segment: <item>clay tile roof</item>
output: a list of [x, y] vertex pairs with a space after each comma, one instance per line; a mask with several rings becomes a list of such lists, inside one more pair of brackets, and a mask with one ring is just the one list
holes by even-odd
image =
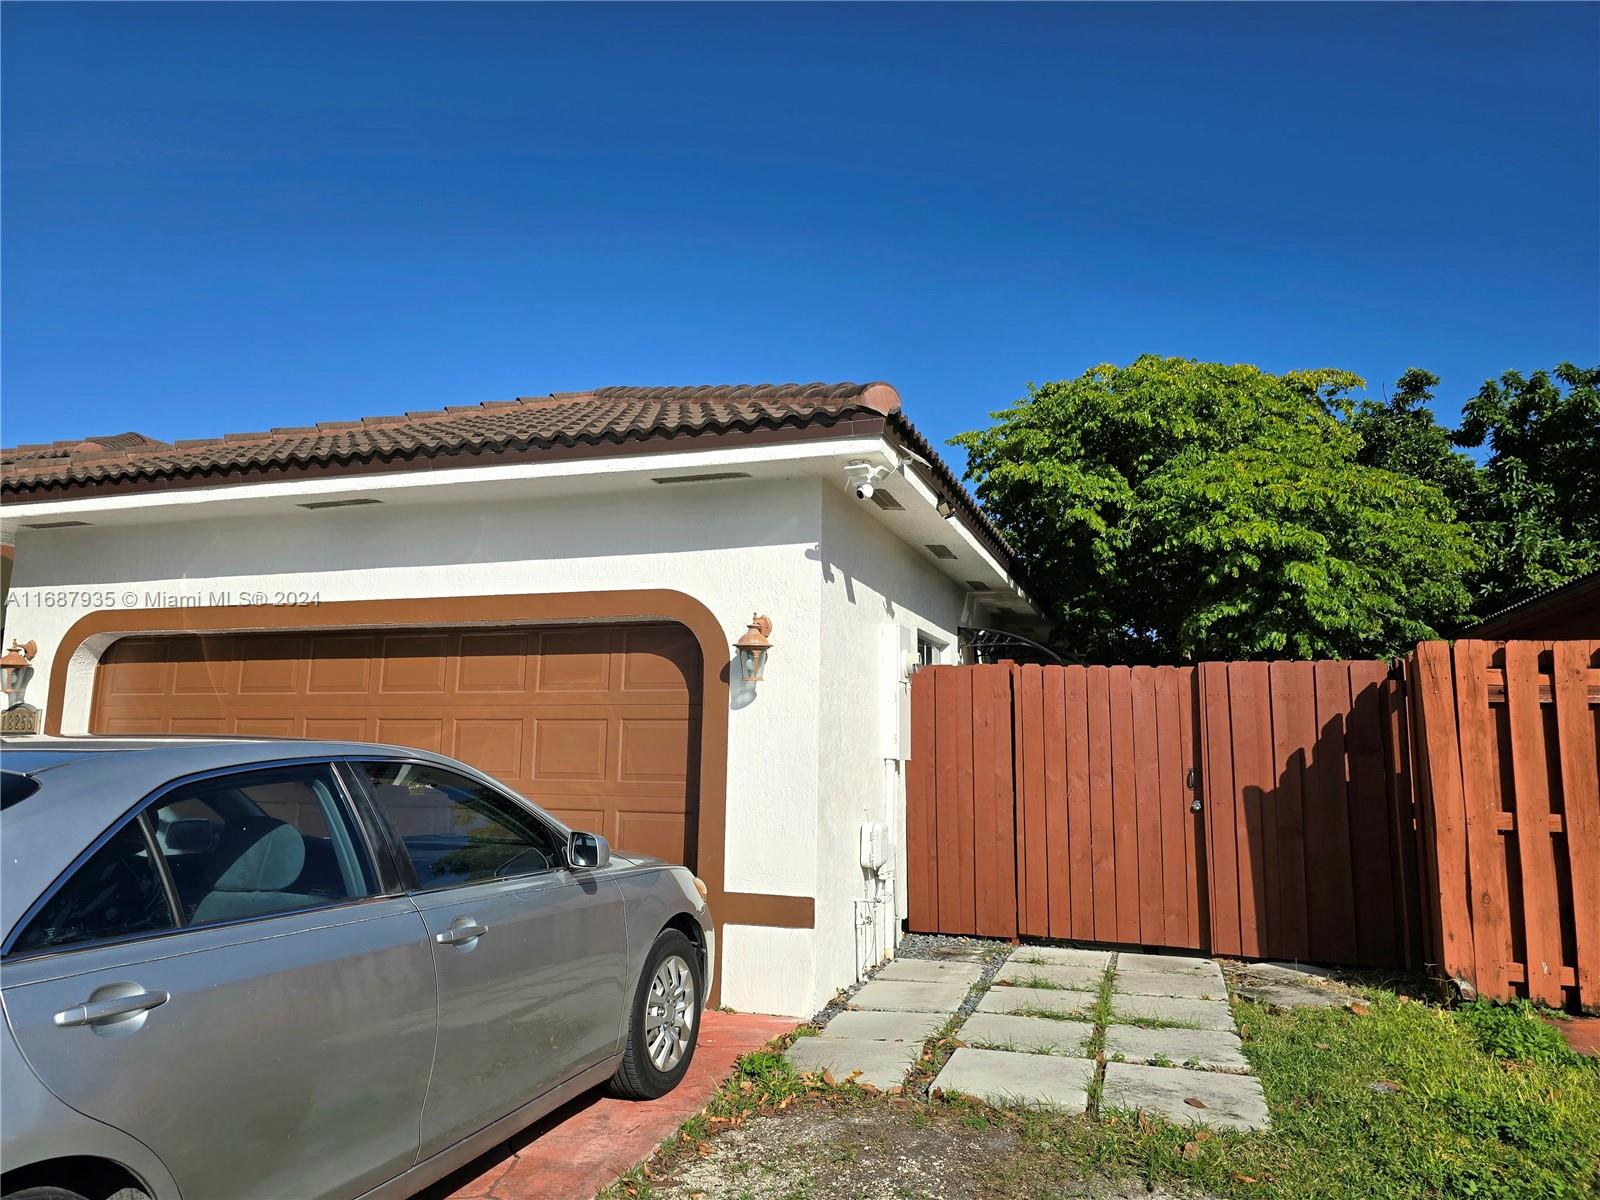
[[1015, 554], [926, 439], [903, 416], [897, 391], [885, 382], [866, 383], [801, 383], [672, 387], [610, 387], [431, 410], [166, 442], [133, 432], [0, 450], [0, 495], [13, 500], [69, 498], [124, 488], [211, 486], [261, 481], [287, 472], [427, 468], [443, 457], [488, 466], [496, 455], [584, 445], [628, 449], [681, 437], [841, 425], [863, 417], [877, 420], [929, 464], [947, 496], [970, 517], [991, 549], [1021, 577]]
[[283, 468], [389, 462], [398, 470], [450, 453], [479, 455], [581, 444], [627, 444], [708, 432], [721, 433], [838, 422], [859, 415], [887, 415], [899, 409], [899, 397], [888, 384], [816, 383], [688, 387], [615, 387], [291, 427], [166, 443], [134, 432], [0, 450], [0, 493], [18, 498], [151, 481], [227, 483]]

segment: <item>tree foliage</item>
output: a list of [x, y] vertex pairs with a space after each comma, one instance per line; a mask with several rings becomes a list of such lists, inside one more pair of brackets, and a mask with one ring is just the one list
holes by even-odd
[[1487, 444], [1490, 454], [1482, 472], [1480, 492], [1463, 509], [1487, 555], [1482, 570], [1473, 580], [1479, 615], [1486, 615], [1520, 599], [1600, 568], [1600, 368], [1584, 369], [1565, 362], [1550, 373], [1540, 371], [1527, 378], [1513, 371], [1487, 382], [1464, 408], [1462, 426], [1454, 435], [1455, 444], [1475, 448]]
[[1059, 638], [1075, 655], [1105, 661], [1158, 661], [1258, 657], [1358, 657], [1393, 653], [1454, 626], [1469, 610], [1465, 578], [1480, 558], [1442, 485], [1399, 467], [1405, 455], [1428, 453], [1396, 434], [1393, 466], [1364, 461], [1350, 392], [1365, 385], [1351, 373], [1327, 369], [1272, 375], [1255, 368], [1146, 356], [1125, 367], [1102, 365], [1073, 380], [1035, 386], [989, 428], [954, 438], [969, 453], [968, 475], [988, 512], [1058, 599]]

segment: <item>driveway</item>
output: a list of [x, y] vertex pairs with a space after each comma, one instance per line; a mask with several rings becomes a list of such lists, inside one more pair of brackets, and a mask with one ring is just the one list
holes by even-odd
[[624, 1172], [651, 1155], [657, 1146], [707, 1103], [732, 1071], [738, 1058], [796, 1027], [792, 1019], [761, 1015], [705, 1012], [694, 1062], [682, 1083], [671, 1093], [655, 1101], [634, 1102], [611, 1099], [598, 1090], [585, 1095], [418, 1195], [417, 1200], [588, 1200]]

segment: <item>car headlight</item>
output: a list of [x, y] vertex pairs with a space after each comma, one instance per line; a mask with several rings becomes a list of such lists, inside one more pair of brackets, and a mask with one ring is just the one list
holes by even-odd
[[707, 885], [697, 876], [693, 876], [694, 885], [699, 895], [702, 899], [706, 899], [708, 895]]

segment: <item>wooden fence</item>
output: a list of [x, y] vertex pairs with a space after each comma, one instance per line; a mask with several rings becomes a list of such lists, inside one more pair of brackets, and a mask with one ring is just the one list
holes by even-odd
[[912, 683], [913, 738], [908, 807], [908, 883], [911, 929], [1004, 937], [1031, 936], [1209, 950], [1228, 954], [1391, 966], [1415, 964], [1422, 945], [1405, 711], [1398, 682], [1383, 663], [1221, 663], [1190, 667], [1045, 667], [1010, 665], [924, 668]]
[[1465, 641], [1422, 644], [1407, 665], [1414, 712], [1422, 868], [1430, 916], [1429, 957], [1446, 975], [1471, 983], [1481, 993], [1499, 1000], [1522, 994], [1546, 1004], [1600, 1012], [1600, 767], [1597, 763], [1597, 724], [1600, 720], [1600, 642]]
[[1397, 668], [1382, 662], [1206, 663], [1197, 668], [985, 666], [927, 668], [913, 677], [907, 847], [910, 926], [915, 930], [1014, 938], [1022, 936], [1199, 949], [1229, 955], [1425, 970], [1464, 981], [1485, 995], [1600, 1010], [1600, 642], [1490, 642], [1424, 643]]

